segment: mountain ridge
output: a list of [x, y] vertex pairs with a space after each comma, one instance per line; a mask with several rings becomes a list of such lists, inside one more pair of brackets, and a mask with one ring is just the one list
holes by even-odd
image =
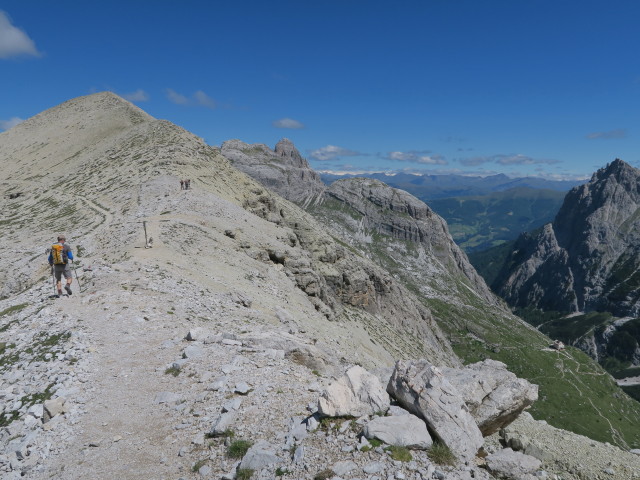
[[397, 173], [393, 174], [379, 173], [346, 174], [341, 175], [321, 173], [321, 177], [325, 183], [330, 184], [334, 181], [344, 178], [364, 177], [377, 179], [395, 188], [399, 188], [408, 192], [425, 202], [436, 199], [464, 196], [484, 195], [514, 188], [523, 187], [549, 189], [559, 191], [567, 191], [585, 181], [549, 180], [538, 177], [520, 177], [512, 178], [504, 174], [499, 174], [484, 176], [473, 176], [450, 174], [419, 174]]
[[[635, 228], [638, 224], [636, 213], [640, 207], [640, 197], [637, 192], [637, 186], [640, 181], [640, 171], [618, 159], [595, 173], [589, 183], [570, 190], [553, 222], [544, 226], [535, 236], [525, 235], [515, 244], [518, 254], [508, 261], [514, 265], [505, 269], [495, 283], [496, 290], [512, 304], [522, 307], [530, 305], [546, 310], [573, 312], [606, 310], [618, 315], [637, 315], [640, 310], [640, 295], [634, 272], [634, 260], [640, 244]], [[533, 293], [531, 286], [544, 281], [544, 286]], [[621, 272], [623, 267], [631, 276]], [[623, 276], [617, 280], [618, 273]]]

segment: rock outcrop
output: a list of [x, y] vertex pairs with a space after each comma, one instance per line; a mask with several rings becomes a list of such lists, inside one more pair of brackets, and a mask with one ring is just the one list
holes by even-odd
[[318, 401], [318, 411], [321, 415], [333, 417], [346, 416], [357, 417], [378, 413], [385, 414], [390, 405], [389, 398], [384, 387], [376, 376], [371, 374], [361, 367], [353, 366], [335, 382], [328, 386]]
[[274, 151], [264, 144], [247, 144], [239, 140], [229, 140], [224, 142], [221, 147], [221, 152], [235, 167], [251, 176], [270, 189], [287, 199], [299, 204], [305, 205], [316, 200], [323, 192], [325, 187], [319, 176], [301, 155], [289, 139], [284, 138], [276, 144]]
[[475, 457], [478, 450], [483, 444], [482, 435], [473, 417], [466, 408], [464, 400], [458, 390], [450, 383], [438, 368], [423, 360], [422, 361], [405, 363], [398, 361], [386, 390], [405, 409], [424, 420], [429, 428], [459, 459], [469, 460]]
[[540, 467], [542, 462], [536, 458], [519, 452], [514, 452], [511, 448], [506, 448], [490, 455], [486, 459], [487, 465], [490, 471], [496, 474], [500, 478], [524, 480], [536, 480], [534, 474]]
[[514, 421], [522, 412], [526, 408], [533, 404], [538, 398], [538, 387], [508, 371], [505, 364], [491, 360], [486, 360], [458, 369], [442, 367], [442, 371], [448, 380], [461, 394], [466, 405], [484, 436], [490, 435]]
[[399, 416], [375, 417], [365, 425], [363, 433], [367, 439], [371, 439], [375, 438], [389, 445], [412, 448], [413, 449], [428, 449], [433, 443], [432, 439], [428, 432], [425, 422], [420, 418], [411, 414], [407, 414]]

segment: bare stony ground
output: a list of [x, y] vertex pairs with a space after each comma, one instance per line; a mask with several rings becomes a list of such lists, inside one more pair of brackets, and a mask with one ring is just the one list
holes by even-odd
[[[329, 420], [318, 425], [313, 415], [320, 392], [351, 365], [359, 364], [386, 379], [397, 356], [430, 351], [383, 316], [349, 304], [334, 318], [312, 293], [315, 272], [304, 267], [312, 255], [332, 255], [336, 247], [328, 235], [316, 242], [313, 223], [284, 200], [277, 200], [188, 133], [126, 106], [124, 117], [112, 113], [125, 107], [112, 94], [101, 94], [57, 109], [45, 119], [37, 117], [0, 136], [0, 158], [22, 157], [8, 163], [1, 184], [15, 198], [2, 197], [2, 239], [9, 252], [0, 270], [6, 281], [0, 306], [0, 476], [4, 479], [240, 479], [239, 460], [229, 454], [245, 440], [255, 445], [251, 456], [257, 463], [251, 479], [413, 479], [491, 479], [479, 458], [470, 465], [438, 466], [423, 451], [412, 451], [412, 460], [394, 458], [382, 445], [363, 452], [359, 433], [369, 418]], [[640, 479], [640, 459], [635, 455], [561, 431], [524, 417], [516, 427], [547, 456], [537, 478], [588, 479]], [[44, 251], [64, 231], [77, 255], [74, 295], [50, 299], [53, 289]], [[302, 227], [308, 249], [303, 248], [295, 231], [282, 223], [284, 217]], [[64, 140], [67, 127], [84, 139], [80, 150]], [[282, 251], [301, 267], [297, 276], [279, 260]], [[31, 135], [45, 124], [49, 142], [33, 140]], [[180, 191], [179, 178], [195, 178], [192, 190]], [[62, 157], [74, 176], [53, 169]], [[445, 363], [453, 362], [447, 350], [431, 351]], [[490, 452], [502, 446], [494, 436], [485, 446]], [[144, 221], [154, 248], [145, 248]], [[98, 117], [102, 131], [87, 121], [87, 115]], [[331, 263], [322, 266], [330, 277]], [[69, 107], [81, 116], [71, 118]]]

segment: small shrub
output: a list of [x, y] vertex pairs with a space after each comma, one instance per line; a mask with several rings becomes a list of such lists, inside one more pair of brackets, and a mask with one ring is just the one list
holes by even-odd
[[205, 465], [206, 461], [206, 460], [202, 459], [204, 460], [200, 460], [193, 465], [192, 468], [192, 473], [193, 471], [195, 473], [199, 471], [201, 467]]
[[376, 448], [382, 445], [383, 445], [384, 442], [376, 438], [374, 438], [369, 440], [368, 440], [371, 446], [371, 448]]
[[238, 469], [236, 472], [236, 480], [248, 480], [253, 476], [254, 470], [252, 469]]
[[236, 440], [230, 444], [227, 451], [227, 455], [231, 458], [241, 458], [245, 455], [248, 450], [252, 445], [252, 443], [246, 440]]
[[227, 429], [221, 433], [209, 432], [205, 434], [205, 438], [211, 439], [212, 438], [222, 438], [220, 437], [228, 438], [232, 438], [236, 435], [234, 431], [230, 429]]
[[409, 449], [405, 447], [397, 446], [390, 446], [385, 449], [389, 452], [390, 457], [394, 460], [398, 461], [407, 462], [411, 461], [413, 458]]
[[164, 373], [166, 374], [170, 374], [176, 377], [180, 374], [181, 370], [180, 367], [176, 366], [171, 366], [166, 369]]
[[456, 458], [448, 446], [441, 442], [434, 442], [431, 447], [427, 452], [428, 458], [434, 463], [438, 465], [449, 465], [453, 466], [456, 462]]
[[330, 469], [326, 469], [314, 475], [314, 480], [327, 480], [335, 476], [335, 473]]
[[278, 476], [283, 476], [290, 473], [287, 469], [284, 469], [280, 467], [278, 467], [275, 472], [275, 475]]

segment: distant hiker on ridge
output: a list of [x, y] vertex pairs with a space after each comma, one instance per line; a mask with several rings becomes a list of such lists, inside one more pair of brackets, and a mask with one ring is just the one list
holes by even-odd
[[185, 183], [184, 180], [181, 179], [180, 182], [180, 186], [181, 190], [182, 190], [186, 189], [184, 187]]
[[66, 238], [63, 234], [57, 237], [58, 242], [51, 247], [48, 259], [49, 264], [51, 265], [53, 274], [55, 275], [58, 296], [62, 295], [62, 287], [61, 278], [63, 274], [66, 280], [65, 290], [69, 295], [73, 294], [71, 290], [72, 276], [68, 263], [69, 260], [73, 260], [73, 255], [70, 246], [65, 243]]

